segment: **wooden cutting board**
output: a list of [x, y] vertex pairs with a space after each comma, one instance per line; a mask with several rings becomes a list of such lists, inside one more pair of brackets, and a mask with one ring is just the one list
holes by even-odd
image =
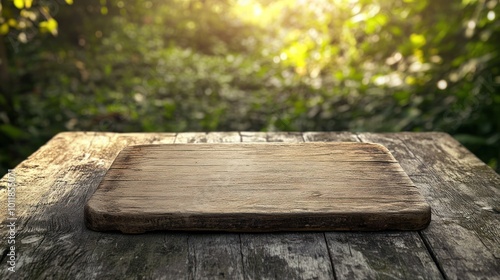
[[176, 144], [130, 146], [120, 152], [95, 192], [85, 207], [85, 221], [88, 228], [99, 231], [118, 230], [128, 234], [156, 230], [260, 231], [389, 230], [417, 230], [425, 228], [430, 222], [430, 208], [407, 175], [387, 149], [381, 145], [368, 143], [314, 143]]

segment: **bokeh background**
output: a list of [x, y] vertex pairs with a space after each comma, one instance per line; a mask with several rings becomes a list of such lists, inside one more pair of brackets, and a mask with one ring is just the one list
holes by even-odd
[[498, 172], [500, 157], [500, 7], [498, 0], [244, 0], [88, 0], [0, 0], [0, 175], [19, 163], [58, 132], [82, 130], [123, 132], [138, 131], [218, 131], [241, 130], [264, 131], [361, 131], [384, 132], [411, 131], [447, 131]]

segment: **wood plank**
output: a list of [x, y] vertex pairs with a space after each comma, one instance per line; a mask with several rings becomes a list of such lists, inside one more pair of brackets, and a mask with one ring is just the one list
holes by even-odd
[[236, 143], [241, 142], [241, 136], [239, 132], [208, 132], [206, 137], [207, 139], [207, 143]]
[[265, 132], [240, 132], [241, 140], [243, 142], [266, 142], [267, 140], [267, 133]]
[[[22, 279], [66, 278], [89, 279], [143, 279], [223, 278], [242, 279], [274, 279], [286, 274], [290, 278], [345, 279], [359, 278], [400, 279], [439, 279], [440, 275], [422, 246], [424, 240], [447, 279], [498, 279], [498, 187], [500, 183], [497, 175], [454, 140], [440, 141], [446, 134], [359, 134], [363, 141], [380, 142], [389, 148], [431, 204], [444, 206], [433, 209], [433, 223], [423, 232], [385, 233], [346, 233], [342, 232], [324, 233], [234, 234], [227, 240], [218, 239], [218, 233], [205, 239], [204, 234], [190, 235], [183, 233], [151, 233], [135, 236], [116, 233], [100, 233], [87, 230], [82, 223], [82, 206], [93, 192], [117, 153], [128, 144], [169, 143], [174, 141], [175, 134], [157, 134], [71, 133], [58, 135], [17, 167], [18, 183], [17, 202], [19, 229], [17, 238], [19, 255], [15, 277]], [[337, 133], [315, 133], [303, 133], [303, 138], [321, 141], [335, 140]], [[243, 141], [267, 141], [267, 133], [239, 133]], [[0, 182], [0, 201], [6, 201], [6, 176]], [[11, 279], [13, 275], [4, 269], [0, 271], [0, 279]], [[5, 265], [6, 242], [0, 242], [2, 261]], [[0, 219], [5, 226], [5, 206], [4, 202], [0, 206]], [[202, 132], [207, 143], [217, 138]], [[350, 140], [349, 134], [341, 133], [339, 137], [344, 141]], [[329, 252], [335, 264], [335, 276], [331, 267]], [[5, 241], [5, 231], [1, 231], [0, 236]], [[188, 140], [194, 142], [203, 142], [203, 140]], [[284, 133], [278, 137], [289, 137]]]
[[309, 142], [359, 142], [359, 139], [358, 139], [356, 134], [348, 132], [304, 132], [303, 135], [304, 141]]
[[[103, 133], [62, 133], [55, 137], [33, 155], [16, 168], [19, 181], [19, 190], [17, 194], [18, 219], [19, 225], [16, 246], [18, 256], [15, 275], [5, 269], [0, 270], [0, 279], [12, 279], [13, 275], [18, 279], [62, 279], [115, 278], [124, 279], [133, 275], [138, 278], [172, 279], [185, 277], [188, 273], [188, 248], [187, 237], [181, 234], [157, 233], [141, 236], [130, 236], [114, 233], [102, 234], [86, 229], [83, 223], [83, 205], [93, 192], [118, 152], [128, 144], [164, 143], [173, 142], [175, 134], [125, 134]], [[4, 253], [6, 243], [1, 242]], [[1, 262], [5, 264], [5, 253]]]
[[245, 270], [245, 279], [333, 279], [333, 271], [324, 238], [322, 233], [284, 233], [262, 234], [247, 234], [241, 234], [242, 244], [242, 252]]
[[175, 139], [175, 143], [207, 143], [207, 133], [203, 132], [181, 132], [183, 133], [178, 133]]
[[[241, 242], [239, 234], [232, 233], [220, 234], [198, 233], [184, 233], [188, 240], [189, 256], [188, 254], [189, 274], [184, 276], [190, 279], [243, 279], [243, 267], [241, 251]], [[211, 132], [207, 134], [203, 133], [179, 133], [174, 143], [212, 143], [239, 142], [241, 138], [239, 133], [229, 132]]]
[[[395, 232], [365, 233], [326, 232], [328, 233], [274, 234], [259, 235], [249, 234], [242, 234], [245, 268], [249, 279], [272, 279], [281, 278], [276, 275], [285, 275], [289, 279], [441, 279], [442, 277], [436, 265], [427, 251], [417, 232], [393, 233]], [[340, 132], [316, 133], [304, 133], [305, 141], [359, 141], [355, 134]], [[331, 258], [332, 269], [325, 265], [327, 258]], [[328, 245], [330, 255], [323, 250]], [[247, 138], [252, 140], [252, 134]], [[305, 249], [299, 245], [304, 244]]]
[[399, 159], [404, 169], [412, 170], [410, 177], [432, 207], [433, 221], [429, 227], [421, 232], [422, 236], [432, 253], [445, 277], [451, 279], [500, 279], [500, 260], [499, 256], [500, 248], [500, 216], [493, 209], [494, 205], [499, 205], [499, 197], [498, 193], [500, 184], [499, 175], [480, 162], [450, 136], [442, 133], [399, 133], [397, 134], [361, 134], [360, 138], [364, 141], [373, 141], [381, 143], [391, 149], [395, 146], [406, 146], [406, 149], [401, 149], [402, 153], [393, 152], [394, 156]]
[[[327, 243], [335, 273], [335, 279], [443, 279], [440, 271], [427, 250], [423, 241], [417, 232], [391, 232], [369, 233], [325, 232], [324, 237]], [[307, 141], [361, 141], [356, 134], [344, 132], [306, 132], [303, 137]]]
[[118, 230], [129, 233], [159, 230], [272, 231], [305, 230], [414, 230], [426, 227], [430, 221], [430, 209], [413, 185], [411, 181], [386, 148], [378, 144], [356, 143], [311, 143], [219, 144], [144, 145], [128, 147], [119, 154], [85, 209], [87, 226], [95, 230]]
[[302, 142], [305, 140], [304, 139], [301, 132], [270, 132], [268, 133], [267, 134], [267, 142], [284, 142], [291, 143]]
[[243, 267], [241, 251], [240, 239], [239, 235], [230, 233], [226, 234], [215, 234], [199, 233], [197, 234], [188, 234], [189, 250], [189, 267], [190, 269], [188, 278], [193, 279], [243, 279]]
[[[306, 233], [255, 234], [240, 234], [242, 243], [242, 251], [244, 267], [244, 279], [334, 279], [333, 266], [326, 245], [323, 233], [304, 232]], [[254, 133], [250, 132], [241, 133], [242, 142], [256, 142], [267, 141], [267, 134], [259, 132]], [[271, 139], [281, 138], [282, 142], [302, 142], [304, 138], [293, 135], [289, 135], [285, 133], [280, 133]]]
[[362, 233], [332, 232], [325, 235], [329, 246], [332, 260], [335, 266], [336, 279], [442, 279], [442, 276], [417, 232], [398, 232]]

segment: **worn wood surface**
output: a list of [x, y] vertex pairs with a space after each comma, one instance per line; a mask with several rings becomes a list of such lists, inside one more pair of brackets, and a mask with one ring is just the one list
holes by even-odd
[[[6, 225], [7, 177], [3, 177], [0, 183], [1, 256], [0, 279], [442, 279], [500, 279], [500, 177], [448, 135], [441, 133], [410, 133], [382, 134], [334, 132], [276, 133], [231, 132], [223, 133], [134, 133], [130, 134], [69, 132], [59, 134], [16, 168], [16, 206], [17, 224], [16, 249], [18, 254], [15, 273], [8, 272], [6, 263], [8, 250]], [[120, 150], [129, 145], [165, 143], [196, 143], [251, 142], [256, 141], [292, 142], [313, 141], [344, 141], [381, 143], [389, 149], [432, 208], [432, 222], [426, 230], [403, 232], [332, 232], [263, 234], [243, 233], [189, 233], [155, 232], [138, 235], [126, 235], [112, 232], [104, 233], [88, 230], [83, 223], [83, 208]]]
[[85, 206], [85, 220], [88, 227], [94, 230], [119, 230], [126, 233], [142, 233], [146, 231], [161, 230], [247, 231], [260, 232], [270, 231], [381, 230], [419, 230], [425, 228], [430, 221], [430, 208], [399, 164], [385, 147], [380, 144], [348, 142], [337, 143], [310, 142], [306, 143], [270, 143], [137, 145], [128, 147], [120, 152], [94, 194]]

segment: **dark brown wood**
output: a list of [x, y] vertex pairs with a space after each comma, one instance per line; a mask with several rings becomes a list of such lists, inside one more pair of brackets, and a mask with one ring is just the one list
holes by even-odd
[[406, 174], [386, 148], [378, 144], [364, 143], [312, 143], [194, 144], [146, 145], [126, 147], [117, 157], [85, 209], [85, 220], [89, 228], [96, 230], [119, 230], [126, 233], [139, 233], [155, 230], [271, 231], [318, 230], [418, 230], [426, 227], [430, 221], [430, 208]]
[[[405, 133], [383, 134], [336, 132], [304, 132], [301, 140], [296, 133], [253, 132], [203, 133], [127, 133], [69, 132], [59, 134], [15, 168], [17, 176], [16, 212], [18, 217], [16, 242], [18, 254], [16, 272], [11, 274], [6, 268], [7, 242], [0, 242], [0, 279], [281, 279], [289, 278], [319, 279], [499, 279], [500, 257], [499, 226], [500, 218], [498, 214], [500, 177], [447, 134], [439, 133]], [[196, 233], [153, 232], [140, 235], [127, 235], [111, 232], [102, 233], [89, 230], [83, 224], [83, 206], [95, 190], [118, 153], [127, 145], [191, 142], [270, 141], [359, 141], [381, 143], [388, 148], [432, 207], [433, 221], [427, 229], [420, 231], [365, 233], [337, 232], [311, 232], [270, 234]], [[6, 241], [6, 176], [0, 180], [0, 239]]]

